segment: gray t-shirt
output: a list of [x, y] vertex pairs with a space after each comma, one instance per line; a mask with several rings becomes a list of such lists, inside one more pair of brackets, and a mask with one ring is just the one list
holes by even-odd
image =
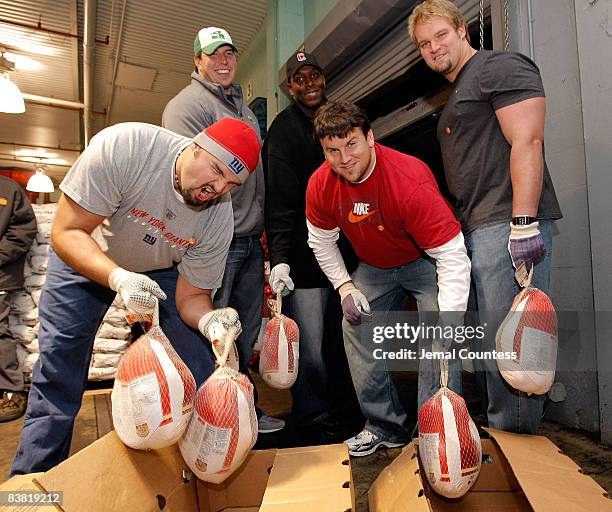
[[180, 152], [190, 144], [191, 140], [159, 127], [142, 123], [121, 123], [105, 129], [96, 135], [65, 177], [60, 187], [63, 192], [83, 208], [93, 213], [107, 217], [102, 225], [100, 247], [117, 264], [131, 271], [140, 272], [166, 268], [178, 263], [178, 271], [194, 286], [204, 289], [213, 289], [221, 286], [227, 253], [233, 235], [233, 215], [229, 193], [199, 209], [185, 204], [173, 186], [174, 164]]
[[[485, 224], [512, 219], [512, 188], [510, 172], [510, 145], [504, 136], [495, 113], [497, 109], [531, 98], [545, 96], [539, 70], [531, 60], [521, 54], [501, 51], [478, 51], [463, 67], [452, 85], [452, 92], [441, 114], [437, 129], [437, 136], [441, 146], [446, 178], [449, 190], [457, 201], [457, 209], [465, 233]], [[543, 219], [561, 219], [561, 213], [547, 165], [544, 160], [544, 175], [540, 203], [537, 217]]]

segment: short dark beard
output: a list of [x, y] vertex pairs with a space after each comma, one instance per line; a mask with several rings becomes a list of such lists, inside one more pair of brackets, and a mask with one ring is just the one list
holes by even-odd
[[185, 203], [191, 207], [200, 208], [207, 204], [212, 200], [199, 200], [192, 196], [192, 192], [197, 189], [180, 189], [180, 193]]

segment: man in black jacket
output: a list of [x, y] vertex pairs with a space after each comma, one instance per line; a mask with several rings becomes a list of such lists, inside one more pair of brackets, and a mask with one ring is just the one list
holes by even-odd
[[0, 423], [15, 420], [25, 413], [27, 402], [27, 393], [24, 389], [23, 373], [19, 367], [16, 354], [16, 345], [9, 331], [8, 320], [10, 306], [8, 298], [9, 292], [22, 288], [24, 281], [24, 266], [26, 255], [36, 235], [37, 225], [33, 210], [25, 192], [19, 184], [9, 178], [0, 176], [0, 396]]
[[[316, 436], [326, 443], [341, 440], [347, 433], [331, 414], [334, 390], [341, 394], [344, 404], [350, 403], [354, 395], [346, 367], [346, 358], [342, 348], [341, 329], [341, 313], [337, 297], [307, 244], [307, 233], [305, 215], [305, 195], [309, 177], [324, 161], [321, 145], [314, 137], [313, 119], [319, 107], [326, 102], [324, 74], [314, 55], [298, 51], [287, 61], [287, 75], [289, 91], [294, 101], [275, 118], [269, 129], [262, 153], [266, 183], [266, 200], [265, 211], [267, 240], [271, 265], [270, 284], [275, 294], [279, 291], [288, 296], [286, 313], [297, 322], [300, 332], [299, 369], [296, 384], [292, 387], [293, 404], [292, 415], [296, 424], [304, 433]], [[324, 353], [336, 350], [336, 354], [325, 354], [335, 357], [333, 368], [327, 368]]]

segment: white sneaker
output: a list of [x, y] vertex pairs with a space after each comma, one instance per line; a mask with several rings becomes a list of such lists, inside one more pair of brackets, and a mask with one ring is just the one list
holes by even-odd
[[276, 432], [282, 430], [285, 426], [285, 421], [281, 419], [272, 417], [263, 414], [258, 417], [258, 433], [264, 434]]
[[395, 448], [404, 446], [407, 443], [400, 443], [388, 441], [383, 439], [366, 429], [364, 429], [358, 434], [344, 442], [348, 447], [350, 455], [358, 457], [369, 455], [373, 453], [379, 448], [383, 447], [390, 448]]

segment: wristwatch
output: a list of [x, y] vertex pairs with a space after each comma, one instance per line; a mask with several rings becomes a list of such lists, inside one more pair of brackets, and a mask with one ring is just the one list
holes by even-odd
[[534, 217], [523, 215], [519, 216], [516, 216], [512, 218], [512, 224], [516, 226], [521, 226], [528, 225], [534, 223], [537, 219]]

